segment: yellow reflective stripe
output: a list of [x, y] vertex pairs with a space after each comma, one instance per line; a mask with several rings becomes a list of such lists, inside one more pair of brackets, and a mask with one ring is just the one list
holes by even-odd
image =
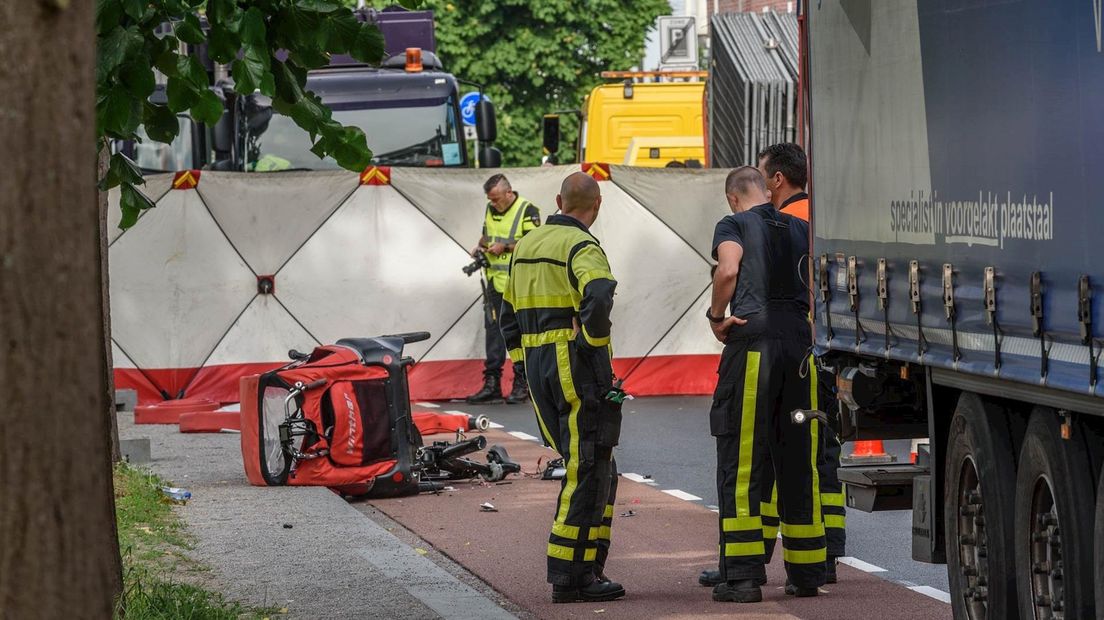
[[604, 511], [603, 516], [605, 518], [613, 518], [613, 513], [614, 507], [607, 504]]
[[762, 529], [764, 539], [776, 539], [778, 535], [778, 526], [774, 525], [764, 525]]
[[845, 521], [845, 516], [843, 515], [826, 514], [824, 517], [824, 526], [827, 528], [845, 529], [846, 525]]
[[824, 536], [824, 524], [818, 521], [812, 524], [788, 524], [784, 522], [781, 523], [781, 531], [783, 536], [787, 538], [816, 538]]
[[765, 546], [763, 540], [752, 542], [725, 543], [724, 548], [724, 554], [726, 557], [741, 556], [748, 556], [765, 555]]
[[610, 337], [598, 338], [591, 337], [584, 324], [582, 327], [582, 332], [587, 343], [593, 347], [603, 347], [609, 345], [610, 341]]
[[575, 540], [579, 538], [580, 527], [578, 526], [567, 525], [562, 523], [554, 523], [552, 527], [552, 534], [564, 538]]
[[[554, 343], [559, 344], [565, 343], [573, 339], [573, 329], [559, 329], [557, 330], [551, 330], [535, 334], [523, 334], [521, 339], [523, 347], [532, 348]], [[567, 363], [566, 350], [564, 348], [564, 363]], [[570, 384], [570, 367], [568, 367], [568, 381]], [[563, 370], [561, 367], [561, 382], [562, 380]], [[573, 386], [572, 393], [574, 393]]]
[[597, 538], [603, 540], [609, 540], [611, 536], [611, 526], [600, 526], [597, 531]]
[[539, 406], [535, 400], [529, 399], [533, 407], [543, 439], [549, 446], [558, 447], [558, 442], [553, 440], [546, 426], [543, 418], [539, 410]]
[[580, 293], [584, 293], [587, 284], [596, 279], [607, 279], [616, 282], [612, 273], [607, 270], [599, 269], [595, 269], [586, 272], [579, 276], [577, 289]]
[[744, 394], [742, 407], [740, 451], [737, 475], [737, 482], [735, 491], [736, 511], [737, 516], [750, 516], [749, 497], [749, 485], [752, 466], [752, 451], [754, 446], [755, 424], [755, 415], [760, 359], [760, 353], [756, 351], [749, 351], [747, 355], [744, 385]]
[[758, 530], [763, 527], [761, 518], [757, 516], [744, 516], [742, 517], [731, 517], [722, 519], [722, 530], [725, 532], [734, 532], [741, 531]]
[[783, 555], [784, 561], [793, 564], [808, 564], [825, 563], [827, 555], [825, 547], [813, 550], [794, 550], [783, 548]]
[[845, 507], [845, 497], [843, 493], [821, 493], [821, 501], [823, 506], [832, 506]]
[[524, 361], [524, 348], [519, 348], [515, 349], [508, 350], [508, 355], [513, 363], [518, 363]]
[[[819, 438], [819, 421], [815, 418], [809, 421], [810, 437], [810, 461], [812, 477], [812, 486], [811, 490], [812, 500], [812, 522], [822, 525], [822, 514], [818, 460], [820, 443]], [[815, 357], [810, 354], [809, 358], [810, 399], [811, 409], [818, 409], [817, 391], [818, 383], [818, 377]]]
[[578, 302], [572, 295], [534, 295], [532, 296], [520, 297], [512, 301], [515, 310], [535, 309], [546, 308], [577, 308]]
[[[560, 496], [560, 502], [555, 519], [556, 523], [564, 523], [569, 512], [572, 497], [578, 485], [579, 439], [578, 415], [581, 404], [574, 387], [571, 370], [569, 350], [565, 342], [556, 342], [556, 349], [558, 376], [565, 400], [570, 406], [568, 421], [570, 444], [567, 448], [569, 452], [561, 455], [565, 457], [566, 465], [565, 481]], [[565, 331], [570, 334], [572, 330], [557, 330]]]
[[[574, 561], [575, 550], [573, 548], [549, 543], [547, 550], [548, 557], [554, 558], [566, 561]], [[590, 562], [596, 560], [597, 548], [589, 548], [584, 550], [583, 561]]]
[[760, 515], [768, 517], [779, 517], [777, 509], [777, 504], [774, 502], [761, 502], [760, 507]]

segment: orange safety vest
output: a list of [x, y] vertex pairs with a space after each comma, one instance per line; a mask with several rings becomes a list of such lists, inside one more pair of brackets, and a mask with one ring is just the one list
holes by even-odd
[[790, 215], [809, 222], [809, 200], [807, 197], [787, 204], [781, 211]]

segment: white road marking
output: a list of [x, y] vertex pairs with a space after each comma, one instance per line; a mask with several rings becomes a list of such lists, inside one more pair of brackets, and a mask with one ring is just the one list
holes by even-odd
[[688, 501], [698, 501], [702, 500], [702, 498], [680, 490], [676, 489], [665, 489], [661, 491], [663, 492], [677, 498], [682, 499]]
[[540, 441], [540, 439], [526, 433], [518, 431], [509, 431], [508, 433], [513, 436], [520, 439], [538, 442]]
[[922, 594], [949, 604], [950, 602], [950, 594], [929, 586], [913, 586], [908, 589]]
[[878, 572], [886, 572], [886, 569], [880, 567], [863, 561], [853, 557], [844, 556], [838, 558], [839, 562], [869, 573]]
[[434, 403], [426, 402], [417, 402], [413, 404], [420, 406], [430, 408], [440, 408], [440, 405]]
[[642, 483], [655, 486], [656, 482], [650, 478], [646, 478], [640, 474], [634, 473], [622, 473], [621, 476], [627, 479], [631, 480], [635, 482]]

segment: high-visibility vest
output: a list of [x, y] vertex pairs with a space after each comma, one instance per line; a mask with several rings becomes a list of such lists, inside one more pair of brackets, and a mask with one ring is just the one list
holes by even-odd
[[[539, 214], [535, 217], [526, 217], [526, 212], [533, 206], [531, 202], [517, 195], [514, 202], [506, 212], [501, 214], [488, 204], [484, 225], [482, 244], [485, 249], [498, 242], [508, 246], [513, 244], [530, 230], [539, 225]], [[500, 292], [504, 291], [509, 277], [511, 252], [504, 252], [498, 256], [485, 254], [490, 266], [484, 270], [486, 279]]]
[[[589, 325], [578, 313], [588, 284], [596, 280], [609, 280], [610, 303], [615, 282], [607, 258], [598, 241], [580, 224], [570, 221], [568, 216], [558, 215], [550, 218], [546, 224], [525, 237], [515, 249], [513, 273], [504, 292], [504, 300], [511, 305], [520, 331], [522, 348], [531, 348], [554, 342], [571, 340], [575, 320], [579, 322], [582, 333], [588, 344], [594, 347], [607, 347], [610, 342], [608, 317]], [[510, 350], [513, 361], [524, 359], [521, 350]]]
[[781, 210], [782, 212], [805, 221], [805, 222], [809, 222], [809, 216], [810, 206], [809, 199], [808, 196], [792, 202], [784, 206]]

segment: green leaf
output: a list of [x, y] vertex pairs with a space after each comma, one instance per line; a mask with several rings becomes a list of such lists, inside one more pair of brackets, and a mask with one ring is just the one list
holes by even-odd
[[345, 53], [355, 44], [361, 25], [350, 11], [342, 11], [331, 15], [321, 23], [318, 33], [319, 44], [323, 50], [335, 54]]
[[123, 9], [128, 16], [135, 20], [141, 20], [145, 11], [145, 3], [141, 0], [123, 0]]
[[341, 4], [332, 0], [300, 0], [295, 4], [300, 8], [309, 11], [320, 13], [329, 13], [341, 8]]
[[404, 7], [410, 10], [416, 9], [421, 3], [421, 0], [399, 0], [399, 3]]
[[98, 42], [99, 62], [98, 70], [105, 75], [109, 74], [116, 70], [123, 62], [130, 50], [143, 43], [143, 39], [135, 28], [125, 28], [117, 26]]
[[240, 38], [223, 25], [219, 24], [212, 24], [209, 36], [209, 42], [208, 53], [214, 61], [224, 64], [228, 64], [234, 60], [241, 45]]
[[243, 57], [234, 61], [232, 75], [235, 81], [235, 90], [241, 94], [251, 94], [259, 88], [269, 70], [270, 53], [265, 49], [252, 46], [248, 46]]
[[134, 185], [144, 184], [144, 180], [140, 169], [127, 157], [121, 153], [115, 153], [110, 157], [108, 170], [98, 186], [101, 191], [105, 191], [118, 186], [122, 183]]
[[199, 101], [200, 95], [200, 89], [189, 81], [179, 77], [170, 77], [167, 86], [168, 106], [171, 111], [175, 113], [182, 113], [186, 112]]
[[134, 133], [141, 120], [141, 100], [134, 98], [123, 89], [112, 89], [98, 99], [96, 112], [99, 133], [122, 139], [130, 138]]
[[382, 34], [377, 26], [364, 24], [360, 28], [354, 43], [349, 52], [352, 57], [358, 61], [373, 64], [379, 64], [384, 54], [384, 42]]
[[177, 38], [187, 43], [195, 45], [203, 43], [206, 39], [201, 27], [198, 17], [193, 13], [189, 13], [185, 15], [184, 20], [175, 24], [174, 31]]
[[209, 81], [208, 74], [198, 59], [194, 56], [179, 56], [177, 60], [177, 68], [179, 77], [187, 80], [197, 87], [206, 87]]
[[120, 77], [122, 82], [126, 87], [131, 96], [141, 101], [146, 100], [154, 91], [156, 87], [155, 77], [152, 69], [146, 64], [136, 62], [127, 65], [123, 67]]
[[119, 224], [119, 229], [126, 230], [136, 223], [141, 211], [155, 207], [154, 203], [131, 184], [127, 183], [121, 184], [120, 206], [122, 213], [122, 217]]
[[191, 109], [191, 114], [196, 120], [209, 126], [213, 125], [218, 122], [222, 115], [224, 110], [223, 103], [213, 91], [205, 89], [200, 92], [199, 100]]
[[[124, 12], [124, 8], [121, 0], [97, 0], [96, 5], [96, 25], [98, 37], [102, 39], [115, 28], [119, 27]], [[102, 40], [98, 43], [102, 46]]]
[[179, 133], [179, 124], [178, 117], [166, 106], [154, 104], [147, 102], [143, 108], [143, 123], [146, 134], [152, 140], [164, 143], [171, 143]]
[[257, 7], [253, 5], [245, 14], [243, 18], [240, 30], [241, 39], [244, 45], [253, 46], [266, 46], [266, 29], [264, 13]]

